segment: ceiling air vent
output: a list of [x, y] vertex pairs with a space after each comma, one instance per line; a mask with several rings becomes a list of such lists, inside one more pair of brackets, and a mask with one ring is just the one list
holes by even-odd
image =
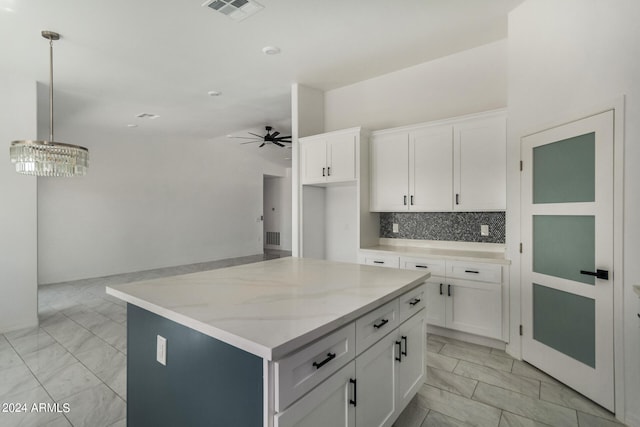
[[201, 6], [206, 6], [218, 12], [223, 14], [236, 21], [241, 21], [263, 9], [263, 6], [252, 0], [208, 0]]

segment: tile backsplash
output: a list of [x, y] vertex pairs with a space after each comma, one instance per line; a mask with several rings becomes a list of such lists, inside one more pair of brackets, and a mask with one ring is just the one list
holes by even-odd
[[[380, 213], [380, 237], [389, 238], [433, 240], [496, 243], [505, 243], [505, 212], [421, 212], [417, 213], [411, 212]], [[489, 236], [481, 236], [481, 225], [489, 225]], [[399, 233], [393, 233], [393, 223], [399, 224]]]

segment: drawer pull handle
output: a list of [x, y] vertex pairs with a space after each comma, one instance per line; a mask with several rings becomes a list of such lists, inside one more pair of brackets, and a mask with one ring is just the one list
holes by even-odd
[[444, 284], [440, 283], [439, 292], [440, 295], [443, 295], [443, 291], [442, 289], [443, 285]]
[[426, 269], [429, 267], [426, 265], [422, 265], [416, 264], [415, 267], [418, 268]]
[[471, 270], [465, 270], [465, 273], [468, 273], [479, 274], [479, 271]]
[[408, 347], [407, 340], [407, 336], [402, 336], [400, 340], [404, 342], [404, 351], [401, 351], [401, 355], [406, 356], [407, 356], [407, 345]]
[[403, 205], [405, 205], [406, 207], [407, 203], [407, 197], [405, 194], [403, 197]]
[[402, 345], [401, 341], [395, 341], [395, 343], [398, 347], [398, 356], [395, 357], [395, 360], [399, 362], [402, 362]]
[[387, 319], [383, 319], [377, 324], [373, 324], [373, 327], [376, 329], [378, 329], [382, 327], [388, 323], [390, 321]]
[[451, 297], [451, 286], [450, 284], [446, 285], [448, 286], [448, 290], [447, 293], [448, 291], [448, 296]]
[[357, 383], [356, 379], [352, 379], [350, 378], [349, 380], [350, 384], [353, 384], [353, 399], [350, 399], [349, 403], [356, 407], [357, 403]]
[[322, 171], [322, 176], [325, 177], [326, 176], [325, 173], [325, 169], [323, 166]]
[[420, 302], [421, 302], [421, 299], [419, 298], [414, 298], [413, 300], [408, 303], [412, 306], [414, 306]]
[[373, 260], [375, 261], [372, 261], [376, 264], [384, 264], [384, 261]]
[[332, 360], [336, 358], [336, 353], [328, 353], [326, 358], [323, 361], [319, 362], [314, 362], [313, 365], [316, 369], [320, 369], [323, 366]]
[[331, 176], [330, 173], [330, 167], [327, 167], [327, 176]]

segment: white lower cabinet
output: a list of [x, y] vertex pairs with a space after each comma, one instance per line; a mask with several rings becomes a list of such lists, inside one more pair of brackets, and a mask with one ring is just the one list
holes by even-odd
[[[426, 335], [425, 310], [421, 306], [415, 313], [397, 327], [389, 328], [389, 332], [381, 336], [365, 350], [352, 360], [283, 411], [275, 414], [273, 426], [278, 427], [390, 427], [423, 384], [426, 378], [426, 365], [425, 361]], [[415, 303], [426, 292], [422, 286], [394, 300], [391, 304], [397, 306], [405, 300]]]

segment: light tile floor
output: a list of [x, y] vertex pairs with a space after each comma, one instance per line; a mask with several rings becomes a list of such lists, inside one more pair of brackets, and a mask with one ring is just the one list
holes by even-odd
[[[25, 403], [27, 412], [0, 412], [0, 427], [20, 426], [75, 427], [125, 427], [126, 420], [126, 304], [104, 293], [105, 286], [243, 264], [289, 255], [276, 250], [265, 255], [247, 257], [43, 286], [39, 290], [39, 327], [0, 335], [0, 405]], [[527, 364], [513, 359], [502, 351], [429, 334], [427, 347], [428, 381], [397, 421], [394, 427], [461, 426], [471, 425], [505, 427], [567, 426], [596, 427], [619, 426], [610, 413]]]

